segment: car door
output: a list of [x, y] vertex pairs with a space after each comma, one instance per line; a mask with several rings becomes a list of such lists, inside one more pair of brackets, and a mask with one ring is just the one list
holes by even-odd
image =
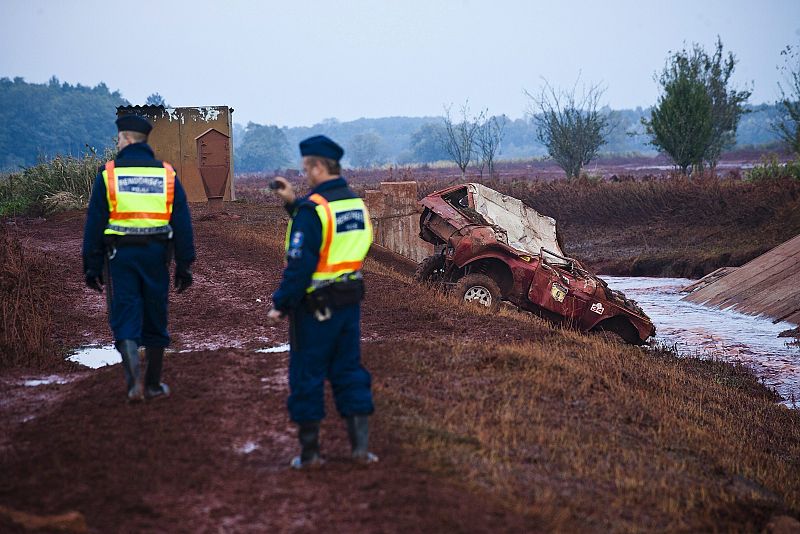
[[575, 276], [565, 271], [540, 261], [535, 271], [528, 295], [528, 298], [533, 304], [564, 317], [567, 323], [577, 324], [586, 309], [589, 299], [596, 290], [596, 284], [593, 280]]

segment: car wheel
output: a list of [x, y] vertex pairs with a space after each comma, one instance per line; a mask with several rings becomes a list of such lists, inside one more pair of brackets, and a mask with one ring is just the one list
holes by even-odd
[[444, 269], [445, 259], [442, 254], [437, 254], [425, 258], [418, 266], [414, 275], [414, 281], [433, 284], [441, 281], [444, 275]]
[[502, 296], [499, 287], [495, 281], [487, 275], [479, 274], [470, 274], [459, 279], [454, 288], [455, 295], [461, 300], [465, 302], [478, 304], [488, 309], [492, 312], [496, 312], [500, 306]]

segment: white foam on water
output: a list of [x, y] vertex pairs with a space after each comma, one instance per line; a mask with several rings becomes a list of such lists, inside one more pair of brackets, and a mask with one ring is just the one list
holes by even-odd
[[778, 334], [796, 326], [785, 322], [773, 323], [771, 319], [743, 314], [732, 310], [720, 310], [681, 300], [685, 295], [678, 291], [695, 280], [677, 278], [627, 277], [602, 276], [612, 289], [623, 291], [627, 297], [636, 300], [657, 327], [656, 342], [675, 348], [680, 355], [716, 358], [726, 361], [738, 362], [750, 367], [767, 386], [775, 389], [783, 397], [785, 406], [800, 408], [800, 347], [790, 344], [791, 338], [778, 338]]
[[100, 347], [96, 346], [85, 347], [77, 350], [67, 357], [67, 360], [95, 369], [109, 365], [113, 365], [121, 362], [121, 355], [112, 344]]

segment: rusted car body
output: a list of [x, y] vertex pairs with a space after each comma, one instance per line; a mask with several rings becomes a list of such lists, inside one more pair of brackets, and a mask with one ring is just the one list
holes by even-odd
[[621, 292], [611, 290], [604, 281], [588, 271], [577, 260], [564, 256], [557, 238], [555, 220], [540, 214], [520, 201], [479, 184], [469, 183], [451, 187], [431, 194], [421, 200], [420, 237], [435, 246], [436, 253], [419, 264], [416, 276], [418, 280], [445, 287], [467, 301], [474, 301], [496, 310], [502, 300], [552, 321], [575, 327], [583, 331], [613, 331], [629, 343], [641, 344], [656, 333], [653, 323], [635, 302], [626, 298]]

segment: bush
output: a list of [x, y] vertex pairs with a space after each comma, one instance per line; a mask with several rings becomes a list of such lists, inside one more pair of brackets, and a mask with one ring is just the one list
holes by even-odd
[[800, 180], [800, 158], [783, 164], [780, 163], [776, 155], [769, 157], [762, 156], [761, 163], [745, 173], [745, 178], [750, 181], [754, 182], [769, 181], [787, 178], [792, 178], [796, 180]]
[[52, 312], [51, 300], [48, 295], [54, 289], [49, 287], [50, 281], [55, 279], [54, 269], [43, 257], [27, 255], [19, 241], [4, 225], [0, 225], [0, 368], [23, 366], [28, 367], [42, 367], [51, 363], [54, 352], [50, 339]]
[[0, 216], [19, 215], [39, 215], [68, 210], [85, 208], [88, 204], [94, 180], [100, 166], [106, 161], [114, 158], [114, 151], [109, 149], [101, 157], [93, 150], [81, 157], [67, 156], [58, 156], [49, 160], [43, 160], [35, 166], [29, 167], [20, 172], [0, 177]]

